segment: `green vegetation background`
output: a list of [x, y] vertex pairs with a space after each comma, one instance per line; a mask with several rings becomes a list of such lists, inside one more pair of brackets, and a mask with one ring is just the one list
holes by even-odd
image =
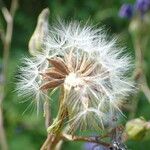
[[[38, 150], [44, 141], [46, 137], [46, 132], [44, 126], [44, 119], [42, 115], [36, 116], [36, 111], [35, 106], [29, 107], [30, 102], [25, 103], [21, 103], [20, 99], [15, 92], [15, 77], [17, 74], [17, 66], [21, 63], [21, 58], [25, 56], [29, 56], [28, 47], [28, 43], [31, 36], [35, 28], [38, 15], [44, 7], [49, 7], [51, 12], [50, 19], [50, 23], [54, 21], [58, 17], [59, 17], [65, 20], [74, 20], [74, 19], [82, 21], [83, 23], [89, 21], [90, 23], [104, 26], [106, 28], [109, 35], [118, 35], [121, 42], [128, 47], [128, 51], [132, 54], [134, 59], [134, 52], [131, 38], [128, 32], [128, 28], [129, 20], [118, 18], [118, 12], [121, 5], [125, 2], [134, 2], [134, 0], [82, 0], [19, 0], [19, 7], [16, 13], [14, 24], [14, 28], [12, 41], [12, 45], [10, 53], [9, 67], [9, 71], [7, 87], [7, 93], [5, 99], [3, 103], [4, 113], [4, 123], [6, 131], [9, 147], [10, 150]], [[150, 119], [150, 105], [142, 93], [139, 95], [140, 100], [136, 117], [143, 116], [148, 120]], [[127, 142], [129, 149], [134, 150], [150, 150], [150, 141], [148, 140], [146, 141], [139, 141], [135, 142], [131, 141]], [[63, 146], [63, 150], [77, 150], [82, 149], [82, 143], [76, 143], [66, 142]], [[150, 68], [148, 67], [150, 64], [150, 52], [148, 49], [145, 58], [145, 65], [147, 77], [150, 82]], [[0, 13], [0, 26], [5, 28], [6, 25]], [[2, 43], [0, 43], [0, 63], [2, 60]], [[9, 7], [10, 3], [10, 0], [5, 0], [6, 5]], [[55, 110], [55, 97], [53, 103], [53, 110]], [[23, 112], [26, 110], [25, 114]]]

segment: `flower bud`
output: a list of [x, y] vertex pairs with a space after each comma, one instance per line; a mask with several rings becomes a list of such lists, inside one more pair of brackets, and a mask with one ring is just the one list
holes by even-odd
[[40, 14], [38, 18], [37, 25], [33, 34], [29, 42], [29, 50], [30, 54], [34, 56], [37, 55], [38, 52], [42, 51], [42, 47], [44, 38], [48, 32], [48, 21], [49, 13], [50, 13], [48, 8], [45, 8]]
[[138, 118], [133, 120], [132, 120], [128, 122], [127, 123], [125, 128], [126, 134], [127, 132], [128, 139], [139, 140], [143, 139], [145, 135], [147, 130], [146, 129], [146, 121], [142, 118]]

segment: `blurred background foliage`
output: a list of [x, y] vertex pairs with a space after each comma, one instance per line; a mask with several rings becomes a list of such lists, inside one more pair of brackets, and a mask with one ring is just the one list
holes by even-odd
[[[30, 102], [22, 103], [21, 99], [17, 95], [15, 91], [15, 77], [18, 71], [17, 67], [20, 63], [22, 58], [25, 56], [29, 56], [28, 47], [28, 43], [36, 25], [37, 18], [40, 12], [46, 7], [50, 7], [50, 23], [55, 21], [57, 17], [66, 20], [79, 20], [84, 23], [89, 22], [98, 26], [102, 26], [107, 29], [108, 35], [117, 35], [119, 40], [125, 46], [134, 58], [134, 51], [131, 37], [128, 31], [129, 19], [119, 19], [118, 12], [122, 4], [125, 2], [133, 3], [134, 0], [70, 0], [19, 0], [19, 6], [16, 13], [14, 20], [14, 25], [12, 41], [9, 60], [8, 77], [7, 83], [6, 94], [5, 98], [3, 102], [4, 118], [4, 125], [6, 132], [9, 148], [11, 150], [38, 150], [46, 138], [46, 134], [44, 122], [43, 113], [37, 117], [36, 112], [36, 106], [29, 106]], [[140, 94], [136, 97], [140, 99], [136, 113], [136, 117], [143, 116], [146, 120], [150, 120], [150, 105], [143, 93], [138, 93]], [[146, 150], [150, 149], [150, 136], [148, 140], [136, 141], [128, 141], [127, 144], [130, 150]], [[150, 67], [148, 67], [150, 64], [150, 43], [144, 57], [145, 62], [144, 66], [148, 83], [150, 83]], [[63, 150], [74, 150], [83, 149], [83, 143], [76, 142], [78, 143], [65, 142], [63, 146]], [[1, 13], [0, 16], [0, 28], [6, 28], [6, 24]], [[2, 44], [0, 41], [0, 63], [2, 62], [3, 50]], [[5, 4], [9, 9], [11, 1], [9, 0], [4, 0]], [[127, 121], [127, 117], [123, 120]]]

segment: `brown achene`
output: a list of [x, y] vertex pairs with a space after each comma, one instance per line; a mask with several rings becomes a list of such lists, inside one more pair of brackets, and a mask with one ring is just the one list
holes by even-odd
[[46, 90], [55, 88], [61, 85], [65, 82], [65, 78], [71, 73], [74, 73], [79, 76], [85, 78], [83, 77], [91, 76], [97, 66], [97, 65], [93, 60], [88, 57], [86, 57], [86, 54], [84, 54], [79, 58], [74, 56], [72, 52], [69, 52], [71, 53], [65, 55], [64, 59], [60, 58], [62, 57], [58, 57], [51, 59], [46, 59], [48, 60], [51, 67], [45, 70], [45, 72], [42, 72], [41, 75], [42, 75], [45, 82], [40, 88], [42, 90]]

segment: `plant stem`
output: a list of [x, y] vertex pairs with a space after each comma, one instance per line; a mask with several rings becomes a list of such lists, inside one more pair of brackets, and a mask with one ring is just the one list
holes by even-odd
[[[143, 40], [145, 40], [145, 38], [143, 38], [139, 35], [135, 35], [137, 36], [133, 37], [133, 41], [135, 52], [135, 59], [136, 67], [134, 75], [134, 79], [139, 87], [140, 90], [144, 93], [148, 100], [149, 102], [150, 100], [150, 90], [147, 83], [146, 77], [145, 75], [143, 66], [144, 62], [144, 50], [146, 46]], [[130, 117], [129, 117], [130, 119], [134, 118], [137, 111], [139, 100], [140, 99], [136, 96], [134, 96], [133, 101], [133, 109], [131, 113], [130, 112]]]
[[109, 147], [110, 145], [110, 144], [105, 142], [94, 139], [90, 137], [77, 136], [73, 135], [65, 134], [63, 134], [61, 135], [62, 139], [70, 141], [79, 141], [86, 142], [90, 142], [102, 145], [106, 147]]
[[[60, 101], [60, 105], [57, 117], [54, 121], [52, 125], [48, 128], [50, 129], [49, 134], [42, 147], [41, 146], [41, 150], [56, 150], [58, 147], [58, 149], [62, 148], [57, 145], [61, 144], [60, 141], [62, 142], [64, 140], [72, 141], [76, 141], [91, 142], [103, 145], [103, 146], [108, 147], [110, 146], [110, 144], [99, 140], [97, 140], [97, 138], [94, 139], [90, 137], [77, 136], [64, 133], [63, 134], [62, 127], [63, 123], [65, 118], [67, 117], [66, 110], [64, 105], [64, 101], [66, 98], [68, 93], [67, 92], [67, 91], [64, 92], [64, 96]], [[101, 140], [103, 137], [100, 136]], [[106, 137], [105, 135], [104, 138]]]
[[41, 150], [49, 150], [54, 149], [54, 148], [57, 144], [59, 142], [58, 138], [59, 139], [62, 128], [62, 127], [64, 120], [65, 119], [67, 114], [66, 113], [66, 108], [64, 104], [64, 100], [66, 99], [67, 95], [67, 93], [63, 91], [62, 92], [62, 93], [60, 97], [59, 108], [57, 116], [53, 122], [47, 129], [49, 134], [48, 135], [46, 140], [41, 148]]
[[[135, 63], [136, 66], [134, 75], [134, 79], [137, 83], [139, 86], [139, 82], [141, 78], [142, 66], [143, 62], [143, 58], [141, 48], [141, 41], [139, 37], [134, 37], [133, 39], [133, 43], [135, 51], [135, 61], [136, 65]], [[137, 96], [134, 96], [132, 102], [133, 102], [132, 106], [132, 110], [129, 117], [130, 119], [134, 118], [136, 113], [139, 101], [139, 97], [138, 99]]]
[[3, 2], [4, 1], [0, 0], [1, 8], [2, 13], [7, 24], [6, 31], [3, 36], [2, 38], [3, 46], [3, 66], [2, 75], [3, 79], [2, 88], [0, 103], [0, 141], [2, 150], [7, 150], [8, 148], [5, 132], [3, 124], [3, 116], [2, 101], [4, 100], [5, 94], [6, 93], [5, 90], [7, 83], [7, 75], [8, 69], [9, 53], [12, 39], [13, 27], [13, 21], [14, 17], [18, 4], [18, 0], [12, 0], [11, 5], [10, 11], [5, 7]]
[[[45, 121], [45, 125], [46, 131], [47, 129], [51, 124], [51, 115], [50, 106], [49, 99], [46, 97], [44, 105], [44, 113]], [[49, 136], [51, 135], [47, 134], [47, 138], [49, 138]], [[47, 149], [49, 150], [49, 148]]]

